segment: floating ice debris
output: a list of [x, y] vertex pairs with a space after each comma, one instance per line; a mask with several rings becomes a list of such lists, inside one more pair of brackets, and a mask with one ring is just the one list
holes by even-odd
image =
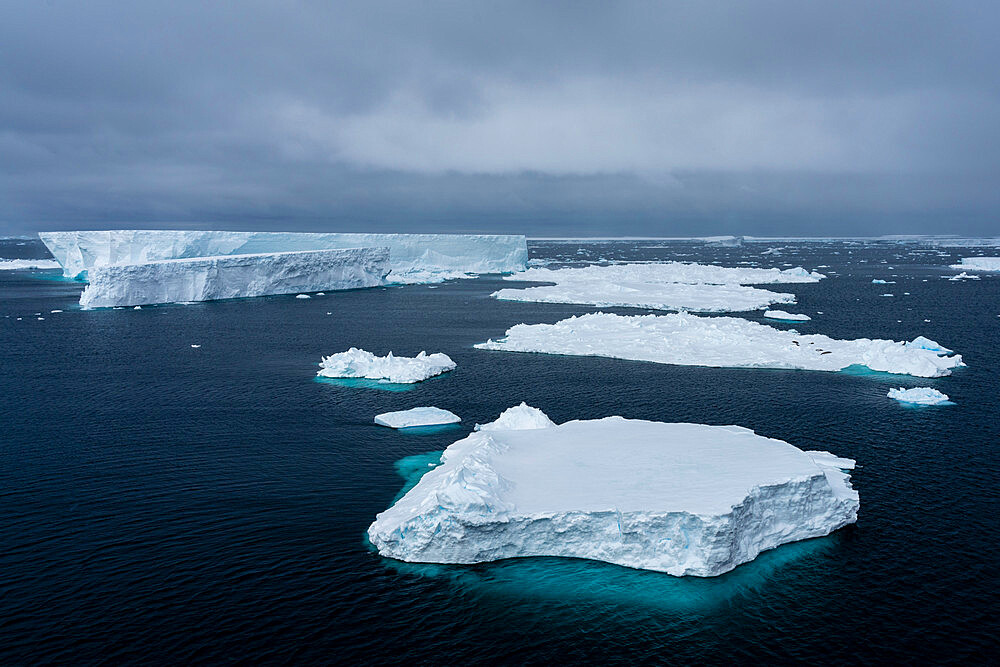
[[702, 317], [686, 314], [624, 316], [612, 314], [594, 313], [562, 320], [554, 324], [519, 324], [507, 330], [505, 338], [475, 345], [479, 349], [617, 358], [669, 364], [719, 367], [774, 368], [838, 371], [854, 365], [866, 366], [871, 370], [922, 377], [948, 376], [952, 369], [963, 365], [960, 355], [947, 356], [951, 351], [921, 336], [910, 343], [876, 339], [840, 340], [817, 334], [805, 335], [734, 317]]
[[191, 344], [190, 347], [196, 349], [201, 347], [201, 345], [199, 344]]
[[298, 294], [294, 297], [297, 299], [308, 299], [312, 298], [309, 295], [305, 294]]
[[369, 539], [382, 555], [410, 562], [473, 563], [516, 557], [547, 556], [585, 558], [677, 575], [716, 576], [753, 559], [761, 552], [788, 542], [825, 535], [856, 521], [860, 501], [846, 470], [854, 469], [855, 461], [823, 452], [808, 452], [741, 427], [657, 422], [612, 417], [555, 424], [516, 429], [493, 423], [446, 448], [440, 465], [424, 474], [416, 486], [374, 520], [368, 530]]
[[949, 397], [945, 394], [932, 388], [926, 387], [922, 387], [907, 389], [901, 388], [895, 389], [890, 389], [886, 396], [904, 403], [922, 405], [934, 405], [949, 402]]
[[448, 424], [461, 422], [461, 418], [450, 411], [435, 407], [418, 407], [407, 410], [383, 413], [373, 418], [376, 424], [398, 429], [411, 427]]
[[325, 296], [325, 292], [318, 292], [317, 291], [316, 296]]
[[764, 318], [789, 321], [807, 321], [812, 320], [810, 316], [802, 314], [794, 314], [779, 310], [767, 310], [764, 314]]
[[30, 269], [43, 270], [48, 270], [60, 268], [60, 264], [56, 260], [34, 259], [0, 259], [0, 270], [26, 270]]
[[980, 276], [976, 275], [970, 275], [964, 271], [959, 274], [952, 276], [948, 277], [948, 280], [952, 281], [971, 280], [981, 280]]
[[889, 293], [885, 293], [880, 295], [882, 297], [893, 297], [896, 295]]
[[960, 270], [989, 271], [1000, 271], [1000, 257], [964, 257], [959, 264], [951, 265], [951, 268]]
[[50, 313], [61, 313], [64, 311], [60, 309], [54, 309], [56, 310], [51, 310]]
[[332, 378], [363, 378], [396, 383], [415, 383], [454, 369], [456, 365], [447, 355], [440, 353], [428, 355], [422, 351], [415, 358], [401, 357], [394, 357], [391, 352], [386, 357], [378, 357], [367, 351], [352, 347], [348, 351], [331, 355], [322, 359], [317, 376]]
[[139, 305], [135, 306], [134, 306], [133, 310], [140, 310], [142, 309], [141, 306], [137, 306]]

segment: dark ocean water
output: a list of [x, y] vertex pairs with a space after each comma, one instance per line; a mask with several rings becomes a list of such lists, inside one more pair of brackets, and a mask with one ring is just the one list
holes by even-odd
[[[278, 297], [126, 310], [79, 311], [79, 284], [56, 278], [58, 272], [0, 271], [0, 663], [238, 662], [592, 663], [769, 662], [793, 659], [848, 663], [993, 661], [998, 651], [1000, 512], [1000, 316], [1000, 275], [961, 283], [941, 279], [956, 258], [996, 251], [895, 244], [781, 243], [781, 255], [761, 256], [767, 244], [729, 248], [653, 241], [606, 244], [533, 243], [530, 256], [568, 261], [673, 259], [817, 268], [832, 277], [817, 284], [775, 286], [800, 297], [795, 311], [815, 316], [795, 329], [841, 337], [931, 338], [961, 353], [969, 366], [950, 377], [928, 380], [888, 375], [679, 367], [618, 360], [484, 352], [471, 347], [520, 322], [552, 322], [590, 307], [492, 301], [490, 291], [512, 284], [492, 277], [441, 284], [332, 293], [308, 300]], [[828, 537], [780, 547], [720, 578], [683, 579], [588, 561], [539, 558], [470, 566], [409, 565], [381, 558], [366, 545], [364, 531], [411, 477], [447, 445], [522, 399], [560, 421], [617, 414], [637, 418], [746, 426], [806, 449], [824, 449], [859, 461], [852, 479], [862, 498], [859, 522]], [[353, 346], [383, 354], [445, 351], [458, 369], [402, 392], [314, 381], [319, 357]], [[373, 425], [375, 413], [432, 404], [462, 415], [462, 425], [421, 434], [402, 433]], [[885, 397], [890, 386], [933, 386], [957, 404], [913, 410]], [[0, 258], [45, 256], [41, 247], [0, 240]], [[897, 282], [872, 286], [875, 277]]]

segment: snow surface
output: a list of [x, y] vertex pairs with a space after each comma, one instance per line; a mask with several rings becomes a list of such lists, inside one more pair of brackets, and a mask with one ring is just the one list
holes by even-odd
[[967, 257], [961, 259], [960, 264], [951, 265], [951, 268], [960, 270], [987, 271], [1000, 271], [1000, 257]]
[[322, 359], [317, 376], [332, 378], [363, 378], [396, 383], [415, 383], [454, 369], [456, 365], [448, 356], [442, 353], [427, 354], [423, 351], [413, 358], [393, 356], [390, 351], [386, 357], [379, 357], [370, 352], [352, 347], [348, 351], [331, 355]]
[[795, 303], [795, 295], [754, 288], [745, 285], [780, 283], [814, 283], [825, 277], [821, 274], [807, 271], [801, 267], [783, 270], [776, 269], [732, 268], [690, 263], [668, 262], [553, 269], [533, 268], [505, 277], [505, 280], [557, 283], [555, 285], [515, 289], [507, 288], [494, 292], [492, 296], [501, 300], [582, 304], [604, 307], [616, 306], [706, 312], [728, 312], [756, 310], [777, 303]]
[[924, 377], [950, 375], [952, 368], [963, 366], [960, 355], [947, 356], [951, 351], [921, 336], [909, 343], [878, 339], [840, 340], [817, 334], [802, 335], [794, 330], [782, 330], [759, 323], [732, 317], [701, 317], [684, 313], [663, 315], [622, 316], [613, 314], [595, 313], [562, 320], [554, 324], [519, 324], [507, 330], [505, 338], [475, 345], [480, 349], [618, 358], [670, 364], [719, 367], [774, 368], [838, 371], [854, 365], [867, 366], [870, 370]]
[[416, 485], [369, 526], [368, 537], [382, 555], [410, 562], [471, 563], [526, 556], [556, 556], [592, 559], [677, 575], [716, 576], [756, 557], [760, 552], [788, 542], [825, 535], [856, 521], [860, 501], [845, 470], [854, 468], [854, 461], [823, 452], [805, 452], [783, 441], [761, 437], [745, 427], [656, 422], [611, 417], [531, 428], [509, 429], [495, 422], [446, 448], [441, 465], [425, 474]]
[[188, 302], [294, 293], [308, 291], [362, 288], [380, 285], [388, 269], [388, 250], [383, 248], [355, 248], [349, 249], [269, 253], [152, 261], [138, 264], [123, 264], [92, 267], [89, 272], [89, 283], [79, 301], [84, 308], [179, 302]]
[[764, 318], [789, 321], [810, 321], [812, 317], [802, 314], [794, 314], [779, 310], [767, 310], [764, 314]]
[[390, 282], [406, 282], [409, 272], [499, 273], [522, 270], [526, 265], [527, 251], [524, 235], [386, 234], [251, 232], [154, 230], [106, 230], [91, 231], [42, 232], [38, 235], [61, 265], [67, 277], [81, 277], [96, 267], [118, 264], [134, 264], [157, 260], [225, 255], [371, 247], [389, 248], [391, 271]]
[[461, 418], [450, 411], [435, 407], [416, 407], [408, 410], [389, 412], [377, 415], [374, 419], [376, 424], [398, 429], [412, 427], [448, 424], [460, 422]]
[[0, 259], [0, 270], [13, 270], [36, 269], [44, 270], [60, 268], [60, 264], [55, 260], [37, 259]]
[[890, 389], [886, 396], [900, 402], [921, 405], [934, 405], [944, 403], [949, 401], [949, 397], [945, 394], [932, 388], [926, 387], [922, 387], [907, 389], [902, 388], [894, 389]]

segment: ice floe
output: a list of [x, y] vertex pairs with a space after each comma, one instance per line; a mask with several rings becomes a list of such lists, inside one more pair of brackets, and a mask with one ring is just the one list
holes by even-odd
[[370, 352], [352, 347], [348, 351], [331, 355], [322, 359], [317, 375], [321, 377], [334, 378], [361, 378], [406, 384], [419, 382], [456, 368], [456, 364], [444, 353], [427, 354], [423, 350], [415, 357], [396, 357], [390, 352], [387, 356], [379, 357]]
[[435, 407], [416, 407], [411, 409], [384, 413], [377, 415], [374, 419], [374, 423], [396, 429], [423, 426], [451, 424], [460, 422], [461, 418], [450, 411]]
[[441, 465], [427, 472], [416, 485], [372, 523], [367, 534], [381, 555], [411, 562], [474, 563], [515, 557], [554, 556], [591, 559], [677, 575], [716, 576], [754, 558], [761, 552], [789, 542], [825, 535], [856, 521], [860, 501], [846, 470], [854, 469], [854, 461], [824, 452], [809, 452], [741, 427], [644, 421], [617, 417], [542, 424], [530, 420], [534, 428], [517, 428], [526, 411], [518, 408], [511, 428], [498, 420], [446, 448]]
[[764, 314], [765, 318], [788, 321], [810, 321], [812, 317], [802, 314], [794, 314], [779, 310], [767, 310]]
[[922, 387], [906, 389], [902, 388], [894, 388], [889, 390], [887, 397], [892, 398], [900, 402], [919, 405], [934, 405], [949, 402], [949, 397], [945, 394], [935, 389], [927, 387]]

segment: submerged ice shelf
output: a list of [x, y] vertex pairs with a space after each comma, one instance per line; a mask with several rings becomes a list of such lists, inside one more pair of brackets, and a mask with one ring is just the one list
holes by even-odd
[[409, 384], [419, 382], [454, 369], [456, 365], [448, 356], [442, 353], [427, 354], [423, 350], [415, 357], [398, 357], [389, 352], [385, 357], [379, 357], [370, 352], [353, 347], [345, 352], [334, 354], [322, 359], [317, 376], [329, 378], [362, 378], [400, 384]]
[[867, 366], [870, 370], [924, 377], [948, 376], [952, 369], [963, 365], [960, 355], [950, 355], [951, 351], [921, 336], [909, 343], [878, 339], [840, 340], [817, 334], [805, 335], [734, 317], [702, 317], [686, 314], [628, 316], [594, 313], [562, 320], [554, 324], [519, 324], [509, 329], [504, 338], [475, 345], [479, 349], [617, 358], [669, 364], [720, 367], [769, 368], [838, 371], [854, 365]]
[[80, 297], [81, 306], [87, 308], [201, 301], [295, 293], [307, 291], [353, 289], [380, 285], [388, 269], [388, 251], [383, 248], [356, 248], [350, 249], [269, 253], [152, 261], [143, 263], [100, 266], [89, 271], [89, 283]]
[[369, 526], [368, 537], [382, 555], [410, 562], [471, 563], [526, 556], [557, 556], [592, 559], [677, 575], [716, 576], [756, 557], [761, 552], [789, 542], [825, 535], [856, 520], [860, 500], [845, 470], [854, 468], [854, 461], [823, 452], [805, 452], [783, 441], [762, 437], [743, 427], [642, 421], [618, 417], [553, 424], [542, 412], [523, 404], [444, 450], [441, 465], [425, 474], [416, 485]]
[[376, 416], [374, 422], [380, 425], [398, 429], [414, 427], [451, 424], [461, 422], [461, 418], [450, 411], [435, 407], [417, 407], [406, 410], [383, 413]]

